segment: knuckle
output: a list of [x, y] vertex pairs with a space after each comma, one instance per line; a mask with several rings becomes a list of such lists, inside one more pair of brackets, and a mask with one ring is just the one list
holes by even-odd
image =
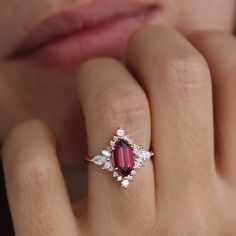
[[206, 62], [198, 53], [190, 51], [183, 51], [179, 52], [169, 53], [159, 56], [157, 64], [158, 62], [160, 70], [159, 72], [165, 80], [163, 80], [164, 85], [168, 88], [168, 90], [176, 94], [178, 97], [182, 95], [181, 99], [182, 98], [188, 96], [198, 95], [203, 89], [209, 88], [210, 84], [210, 75], [208, 67]]
[[127, 125], [134, 124], [134, 127], [137, 123], [139, 124], [145, 122], [149, 119], [149, 108], [147, 100], [144, 94], [142, 95], [136, 93], [132, 91], [123, 89], [123, 91], [111, 93], [108, 95], [96, 96], [97, 106], [97, 112], [99, 112], [98, 116], [106, 120], [112, 124], [123, 125]]
[[40, 133], [45, 132], [51, 135], [52, 135], [48, 127], [42, 122], [38, 120], [33, 120], [33, 119], [21, 123], [15, 126], [9, 133], [4, 143], [3, 151], [5, 154], [5, 150], [9, 150], [11, 148], [7, 148], [10, 147], [15, 146], [15, 144], [21, 143], [26, 140], [24, 139], [29, 139], [32, 134]]
[[14, 151], [11, 151], [18, 147], [22, 144], [24, 139], [27, 137], [27, 133], [31, 132], [32, 128], [34, 129], [36, 123], [36, 126], [41, 125], [41, 122], [36, 120], [30, 120], [21, 123], [12, 128], [6, 138], [4, 142], [3, 148], [2, 150], [3, 156], [3, 160], [4, 162], [8, 160], [4, 157], [10, 155]]
[[[17, 181], [18, 185], [24, 186], [27, 181], [30, 183], [36, 180], [40, 183], [40, 179], [45, 180], [45, 178], [48, 178], [48, 174], [53, 170], [53, 164], [52, 166], [53, 158], [50, 156], [56, 154], [51, 151], [55, 149], [48, 149], [44, 147], [43, 142], [41, 146], [37, 141], [38, 136], [41, 136], [41, 139], [45, 140], [49, 136], [44, 136], [45, 132], [51, 135], [50, 131], [45, 124], [40, 121], [36, 120], [29, 120], [18, 125], [11, 130], [4, 144], [2, 152], [3, 156], [3, 164], [4, 170], [6, 177], [6, 181]], [[37, 136], [37, 138], [34, 137]]]
[[176, 52], [168, 54], [168, 53], [161, 56], [159, 60], [164, 73], [168, 74], [167, 79], [170, 77], [171, 81], [183, 84], [189, 84], [202, 83], [200, 82], [205, 81], [202, 77], [202, 75], [206, 75], [208, 72], [208, 68], [205, 61], [201, 56], [194, 52], [188, 51], [183, 51], [179, 52]]
[[49, 182], [50, 178], [52, 175], [54, 169], [54, 165], [51, 157], [47, 154], [40, 152], [42, 150], [34, 149], [28, 149], [23, 147], [14, 157], [15, 160], [11, 161], [11, 165], [7, 167], [6, 172], [6, 178], [8, 182], [15, 182], [17, 187], [24, 188], [28, 188], [28, 186], [33, 188], [37, 185], [37, 188], [41, 188], [45, 186], [45, 184]]

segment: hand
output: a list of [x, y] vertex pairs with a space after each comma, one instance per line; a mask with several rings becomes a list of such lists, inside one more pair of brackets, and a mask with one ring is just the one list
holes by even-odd
[[165, 27], [152, 26], [141, 29], [132, 38], [127, 50], [126, 60], [128, 67], [134, 74], [135, 79], [122, 64], [111, 59], [99, 59], [88, 62], [79, 70], [77, 83], [78, 94], [84, 113], [86, 124], [89, 154], [94, 155], [106, 145], [116, 128], [120, 126], [124, 127], [136, 143], [144, 145], [147, 150], [152, 139], [152, 148], [155, 154], [153, 161], [148, 161], [144, 168], [139, 170], [136, 178], [126, 191], [108, 175], [95, 165], [89, 165], [89, 183], [88, 196], [75, 205], [73, 213], [68, 197], [57, 159], [55, 139], [49, 129], [39, 121], [30, 121], [17, 127], [11, 132], [4, 145], [3, 158], [6, 183], [15, 230], [17, 236], [40, 235], [60, 236], [91, 235], [181, 235], [228, 235], [235, 235], [236, 207], [236, 161], [235, 157], [236, 105], [235, 92], [236, 42], [233, 36], [216, 33], [207, 33], [195, 34], [188, 40], [173, 30]]

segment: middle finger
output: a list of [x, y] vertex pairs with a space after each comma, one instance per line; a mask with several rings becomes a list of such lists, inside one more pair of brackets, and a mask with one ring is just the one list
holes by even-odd
[[181, 35], [177, 32], [164, 26], [151, 26], [140, 30], [133, 37], [128, 48], [127, 59], [128, 64], [139, 77], [145, 88], [149, 97], [152, 119], [152, 138], [154, 151], [157, 153], [158, 158], [154, 159], [154, 163], [158, 196], [168, 202], [176, 193], [183, 194], [186, 187], [196, 188], [201, 183], [207, 183], [206, 179], [210, 176], [215, 173], [213, 139], [213, 121], [211, 80], [209, 70], [206, 62], [197, 50]]

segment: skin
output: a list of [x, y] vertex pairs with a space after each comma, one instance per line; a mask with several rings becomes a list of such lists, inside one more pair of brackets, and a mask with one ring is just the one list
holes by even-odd
[[[232, 34], [234, 22], [234, 1], [213, 0], [187, 1], [163, 1], [166, 7], [164, 14], [166, 26], [146, 26], [137, 31], [132, 37], [124, 54], [125, 64], [110, 58], [94, 59], [78, 67], [75, 73], [59, 75], [59, 80], [49, 80], [55, 75], [37, 72], [31, 69], [18, 67], [8, 62], [6, 58], [25, 32], [40, 19], [53, 11], [71, 6], [81, 1], [52, 1], [46, 0], [27, 3], [12, 0], [10, 4], [0, 3], [1, 14], [0, 27], [2, 33], [0, 48], [1, 61], [0, 68], [1, 73], [0, 90], [1, 97], [0, 106], [3, 110], [0, 120], [0, 138], [4, 142], [3, 153], [3, 163], [8, 197], [16, 235], [137, 235], [235, 235], [236, 208], [235, 193], [236, 183], [234, 150], [236, 125], [235, 81], [236, 42]], [[82, 155], [87, 152], [85, 145], [87, 141], [89, 155], [94, 155], [105, 146], [110, 137], [119, 126], [124, 127], [133, 139], [149, 150], [150, 144], [156, 155], [153, 160], [146, 163], [145, 168], [140, 169], [136, 178], [127, 191], [120, 188], [109, 175], [93, 165], [88, 166], [88, 192], [85, 198], [76, 201], [72, 208], [64, 182], [58, 159], [66, 173], [76, 172], [76, 189], [79, 183], [82, 193], [86, 185], [82, 168]], [[94, 73], [97, 78], [94, 84]]]

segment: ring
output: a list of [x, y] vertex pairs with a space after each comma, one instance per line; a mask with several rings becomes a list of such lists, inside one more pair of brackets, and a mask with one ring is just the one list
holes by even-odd
[[129, 185], [130, 181], [132, 181], [136, 175], [136, 169], [140, 168], [144, 165], [144, 161], [151, 159], [154, 153], [150, 151], [145, 151], [143, 147], [136, 144], [134, 142], [125, 132], [121, 127], [116, 131], [116, 135], [113, 136], [110, 142], [110, 145], [103, 150], [101, 150], [99, 154], [91, 158], [86, 157], [85, 159], [87, 162], [91, 162], [97, 165], [102, 167], [102, 169], [106, 170], [113, 173], [113, 177], [117, 179], [117, 181], [121, 183], [121, 186], [127, 189]]

